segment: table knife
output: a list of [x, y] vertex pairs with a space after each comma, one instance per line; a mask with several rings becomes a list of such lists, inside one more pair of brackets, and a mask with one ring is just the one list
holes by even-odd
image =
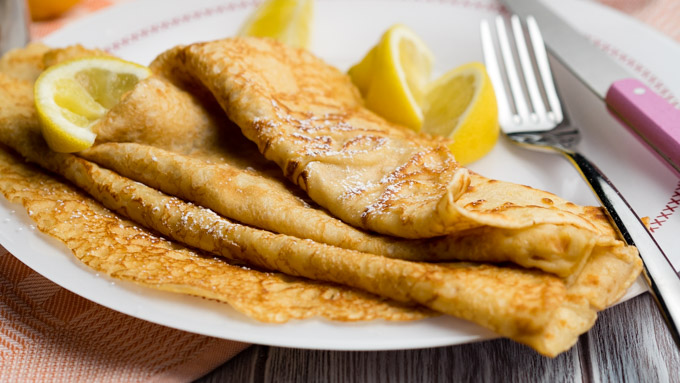
[[633, 77], [622, 67], [605, 53], [599, 49], [541, 1], [537, 0], [501, 0], [513, 12], [524, 18], [531, 15], [536, 19], [542, 32], [544, 40], [550, 52], [593, 92], [606, 103], [609, 108], [680, 174], [680, 111], [638, 79]]

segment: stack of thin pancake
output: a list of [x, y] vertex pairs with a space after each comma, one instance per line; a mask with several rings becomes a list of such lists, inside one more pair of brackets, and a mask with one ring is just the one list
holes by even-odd
[[158, 288], [217, 299], [260, 321], [277, 322], [320, 315], [334, 320], [415, 319], [439, 313], [468, 319], [551, 357], [569, 348], [594, 322], [597, 312], [618, 300], [642, 270], [636, 249], [621, 243], [600, 208], [578, 206], [546, 192], [483, 177], [457, 165], [443, 140], [421, 136], [389, 123], [364, 108], [358, 92], [345, 75], [307, 52], [264, 39], [236, 38], [170, 49], [150, 65], [155, 74], [139, 83], [95, 126], [97, 141], [93, 147], [75, 155], [50, 152], [41, 137], [32, 98], [32, 82], [45, 67], [64, 59], [101, 53], [76, 47], [54, 50], [36, 44], [8, 54], [0, 62], [0, 141], [14, 152], [69, 181], [77, 190], [25, 164], [3, 151], [0, 157], [0, 189], [7, 198], [24, 204], [40, 229], [64, 241], [79, 259], [100, 272]]

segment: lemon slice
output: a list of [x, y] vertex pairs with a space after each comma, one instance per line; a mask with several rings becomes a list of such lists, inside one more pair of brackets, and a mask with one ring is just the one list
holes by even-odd
[[124, 93], [132, 89], [136, 83], [152, 74], [148, 68], [137, 64], [110, 57], [88, 57], [64, 62], [50, 67], [41, 74], [34, 85], [35, 103], [43, 136], [52, 150], [59, 152], [74, 152], [86, 149], [94, 143], [96, 132], [91, 131], [94, 124], [112, 107], [118, 102]]
[[494, 91], [484, 66], [480, 63], [472, 62], [461, 66], [448, 72], [428, 86], [422, 105], [424, 120], [422, 131], [429, 134], [452, 138], [453, 142], [449, 147], [457, 161], [462, 164], [468, 164], [481, 158], [491, 150], [498, 139], [499, 133], [497, 104]]
[[267, 0], [257, 8], [253, 14], [246, 21], [242, 26], [238, 33], [241, 36], [268, 37], [276, 39], [289, 45], [307, 49], [309, 47], [311, 39], [311, 27], [314, 0]]
[[362, 61], [350, 69], [348, 73], [364, 96], [367, 107], [387, 119], [395, 123], [406, 126], [416, 131], [420, 130], [423, 119], [423, 115], [419, 105], [424, 95], [424, 91], [429, 81], [434, 56], [424, 42], [410, 28], [397, 23], [386, 31], [377, 45], [366, 55]]

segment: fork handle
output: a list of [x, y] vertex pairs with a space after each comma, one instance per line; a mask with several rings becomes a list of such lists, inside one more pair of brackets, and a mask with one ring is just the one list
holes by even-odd
[[637, 215], [623, 197], [604, 174], [591, 162], [584, 156], [576, 152], [565, 151], [563, 152], [577, 168], [588, 183], [604, 207], [610, 218], [627, 244], [637, 246], [638, 250], [643, 261], [643, 275], [658, 306], [678, 347], [680, 346], [680, 279], [673, 266]]

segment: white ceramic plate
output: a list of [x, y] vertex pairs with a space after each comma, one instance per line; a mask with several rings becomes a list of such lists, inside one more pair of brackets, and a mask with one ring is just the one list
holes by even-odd
[[[0, 198], [0, 243], [28, 266], [66, 289], [112, 309], [146, 320], [178, 329], [227, 339], [289, 347], [342, 350], [378, 350], [432, 347], [476, 341], [493, 337], [492, 333], [468, 322], [445, 316], [408, 323], [369, 322], [348, 324], [319, 320], [293, 321], [283, 325], [268, 325], [253, 321], [223, 304], [192, 297], [160, 292], [100, 276], [78, 262], [63, 244], [35, 230], [23, 208]], [[401, 22], [415, 30], [436, 53], [436, 75], [467, 61], [481, 60], [478, 26], [480, 19], [495, 17], [501, 8], [491, 0], [445, 1], [378, 1], [318, 0], [312, 51], [343, 70], [359, 60], [391, 24]], [[53, 46], [80, 43], [88, 47], [104, 48], [126, 59], [146, 64], [162, 51], [172, 46], [233, 35], [255, 4], [251, 2], [207, 0], [196, 1], [172, 0], [160, 1], [142, 0], [119, 5], [72, 24], [46, 38], [45, 42]], [[609, 176], [625, 195], [640, 215], [652, 217], [655, 236], [670, 256], [678, 257], [680, 221], [680, 183], [677, 175], [664, 166], [631, 134], [611, 117], [600, 102], [560, 67], [555, 67], [556, 75], [574, 120], [584, 128], [585, 137], [581, 147]], [[680, 48], [672, 41], [631, 19], [589, 2], [560, 2], [558, 11], [570, 18], [592, 38], [653, 86], [680, 95], [680, 79], [671, 63], [680, 62]], [[577, 174], [565, 160], [555, 155], [530, 152], [512, 146], [501, 140], [491, 154], [471, 167], [487, 176], [530, 185], [548, 190], [580, 204], [594, 204], [595, 200]], [[626, 295], [631, 297], [645, 290], [639, 282]]]

